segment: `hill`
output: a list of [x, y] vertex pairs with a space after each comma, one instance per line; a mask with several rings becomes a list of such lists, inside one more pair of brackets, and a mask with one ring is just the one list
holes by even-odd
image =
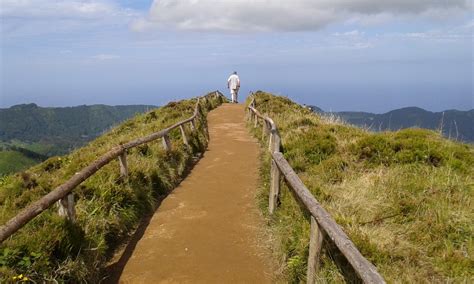
[[7, 144], [0, 144], [0, 176], [7, 174], [16, 172], [30, 167], [34, 165], [47, 159], [47, 156], [39, 154], [33, 151], [20, 147]]
[[[98, 283], [103, 279], [102, 270], [113, 254], [114, 250], [135, 230], [144, 216], [153, 212], [159, 201], [178, 185], [206, 148], [207, 142], [203, 125], [205, 118], [195, 123], [197, 131], [192, 131], [186, 126], [189, 139], [189, 147], [184, 145], [178, 129], [173, 130], [169, 136], [172, 147], [168, 152], [164, 150], [161, 141], [145, 144], [129, 150], [127, 154], [127, 163], [130, 171], [127, 180], [120, 179], [119, 161], [113, 161], [105, 166], [75, 189], [73, 193], [76, 201], [76, 222], [72, 223], [58, 216], [56, 205], [49, 208], [0, 245], [0, 283], [9, 283], [14, 277], [22, 273], [36, 283], [50, 282], [69, 283]], [[0, 178], [0, 225], [4, 223], [32, 202], [37, 200], [67, 180], [84, 167], [90, 164], [113, 147], [151, 134], [192, 116], [196, 103], [196, 99], [170, 103], [166, 106], [136, 116], [119, 125], [82, 147], [65, 156], [51, 158], [19, 174], [10, 175]], [[204, 114], [221, 103], [220, 99], [212, 95], [202, 107]]]
[[[382, 114], [377, 114], [365, 112], [353, 112], [349, 111], [343, 112], [335, 112], [333, 113], [349, 123], [357, 126], [375, 131], [396, 130], [414, 127], [436, 130], [442, 129], [443, 135], [451, 139], [469, 142], [474, 142], [474, 109], [469, 111], [447, 110], [443, 112], [432, 112], [416, 107], [407, 107], [398, 109]], [[320, 109], [313, 106], [315, 112], [320, 113], [325, 113]]]
[[112, 106], [100, 105], [48, 108], [40, 107], [35, 104], [23, 104], [4, 109], [0, 109], [0, 140], [48, 156], [59, 155], [67, 153], [73, 149], [82, 146], [87, 142], [99, 136], [114, 125], [135, 115], [157, 107], [144, 105]]
[[[474, 276], [473, 262], [474, 210], [474, 146], [443, 138], [438, 132], [416, 128], [403, 129], [394, 132], [386, 131], [375, 133], [334, 120], [325, 115], [318, 115], [286, 98], [258, 91], [255, 96], [257, 109], [272, 118], [278, 126], [282, 140], [282, 152], [307, 187], [353, 241], [363, 255], [376, 266], [388, 283], [470, 283]], [[282, 183], [280, 205], [273, 216], [268, 216], [271, 230], [276, 240], [285, 273], [291, 283], [304, 282], [309, 239], [309, 218], [296, 201], [286, 185]], [[332, 248], [331, 241], [326, 239], [318, 283], [339, 283], [346, 282], [342, 272], [346, 267]], [[268, 153], [264, 150], [260, 199], [263, 212], [267, 212], [270, 164]], [[256, 137], [262, 139], [261, 126], [253, 130]], [[335, 259], [340, 265], [336, 266], [329, 258]], [[267, 141], [262, 141], [264, 147], [268, 147]]]

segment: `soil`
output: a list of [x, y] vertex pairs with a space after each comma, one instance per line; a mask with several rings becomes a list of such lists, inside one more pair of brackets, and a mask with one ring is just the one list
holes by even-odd
[[143, 235], [133, 248], [120, 276], [119, 283], [271, 283], [273, 274], [270, 254], [263, 243], [262, 230], [265, 225], [256, 205], [255, 195], [258, 186], [259, 148], [257, 143], [246, 130], [244, 115], [244, 106], [236, 104], [225, 104], [209, 113], [208, 117], [210, 138], [209, 148], [188, 176], [162, 203], [143, 230]]

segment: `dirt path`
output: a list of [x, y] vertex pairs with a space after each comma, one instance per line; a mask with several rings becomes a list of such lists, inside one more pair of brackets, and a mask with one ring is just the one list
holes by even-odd
[[269, 264], [266, 250], [257, 245], [262, 221], [258, 214], [254, 199], [258, 176], [258, 145], [250, 136], [245, 127], [243, 106], [226, 104], [209, 113], [208, 117], [211, 140], [208, 151], [178, 188], [164, 200], [154, 215], [127, 263], [120, 278], [120, 283], [270, 283], [272, 268]]

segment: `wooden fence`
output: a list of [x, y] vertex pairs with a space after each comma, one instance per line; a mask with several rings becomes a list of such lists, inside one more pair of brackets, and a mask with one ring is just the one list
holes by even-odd
[[128, 177], [127, 150], [156, 140], [162, 138], [163, 147], [168, 152], [171, 148], [171, 141], [168, 134], [174, 129], [179, 128], [184, 144], [189, 146], [188, 138], [184, 128], [186, 124], [189, 124], [192, 131], [197, 131], [197, 123], [201, 123], [204, 130], [206, 138], [209, 139], [208, 129], [204, 119], [201, 107], [201, 103], [213, 98], [222, 99], [223, 95], [218, 90], [203, 97], [198, 98], [193, 114], [190, 118], [186, 119], [158, 132], [153, 133], [149, 136], [143, 137], [115, 147], [110, 150], [89, 165], [84, 168], [63, 184], [57, 187], [39, 200], [34, 202], [25, 208], [18, 214], [0, 227], [0, 244], [12, 235], [35, 217], [57, 202], [59, 203], [59, 214], [74, 222], [76, 217], [75, 211], [74, 198], [72, 193], [73, 189], [91, 176], [114, 159], [118, 158], [120, 167], [120, 174], [122, 178]]
[[386, 283], [378, 272], [375, 266], [362, 256], [354, 244], [328, 213], [314, 197], [291, 167], [280, 151], [281, 145], [281, 139], [276, 125], [272, 119], [259, 113], [255, 104], [255, 98], [252, 98], [251, 102], [248, 107], [248, 118], [253, 124], [256, 129], [260, 121], [262, 125], [262, 134], [263, 138], [269, 135], [269, 143], [268, 148], [272, 158], [271, 165], [271, 175], [269, 201], [269, 213], [273, 214], [278, 204], [281, 176], [282, 175], [287, 182], [288, 186], [300, 200], [304, 207], [308, 210], [311, 215], [311, 223], [309, 253], [307, 265], [307, 283], [314, 283], [319, 266], [319, 259], [322, 247], [323, 237], [328, 236], [344, 256], [357, 274], [364, 283]]

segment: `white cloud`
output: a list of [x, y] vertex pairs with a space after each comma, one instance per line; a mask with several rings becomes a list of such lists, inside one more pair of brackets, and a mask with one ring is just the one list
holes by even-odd
[[119, 59], [120, 57], [120, 56], [112, 54], [99, 54], [92, 56], [92, 59], [99, 60], [99, 61], [112, 60]]
[[362, 32], [361, 32], [357, 30], [352, 30], [354, 31], [342, 32], [343, 33], [338, 32], [333, 34], [335, 36], [343, 36], [358, 37], [362, 36], [366, 33]]
[[450, 42], [462, 40], [466, 41], [474, 39], [473, 30], [474, 25], [472, 20], [462, 25], [453, 27], [429, 30], [427, 31], [418, 32], [398, 33], [385, 35], [389, 37], [418, 40], [416, 39], [427, 40], [432, 40], [440, 42]]
[[114, 3], [107, 1], [67, 0], [1, 0], [0, 11], [0, 16], [3, 18], [26, 18], [30, 19], [53, 18], [100, 18], [100, 17], [124, 14]]
[[111, 0], [0, 0], [0, 17], [2, 22], [0, 28], [1, 33], [8, 36], [35, 35], [85, 30], [90, 27], [101, 29], [107, 26], [120, 26], [127, 27], [132, 19], [136, 18], [141, 14], [136, 11], [121, 7]]
[[464, 13], [469, 10], [469, 0], [333, 0], [234, 0], [230, 1], [214, 0], [155, 0], [150, 10], [149, 17], [141, 19], [132, 25], [132, 29], [140, 31], [155, 26], [164, 28], [169, 27], [186, 30], [247, 31], [286, 31], [317, 30], [331, 23], [353, 21], [370, 23], [372, 18], [376, 21], [391, 18], [395, 15], [419, 15], [439, 17], [452, 17], [457, 14]]

